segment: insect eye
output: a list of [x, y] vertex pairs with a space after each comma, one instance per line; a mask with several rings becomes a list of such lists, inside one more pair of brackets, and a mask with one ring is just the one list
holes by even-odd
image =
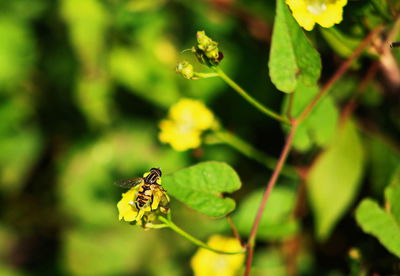
[[150, 172], [151, 171], [156, 171], [161, 178], [162, 174], [162, 173], [160, 169], [158, 168], [151, 168]]

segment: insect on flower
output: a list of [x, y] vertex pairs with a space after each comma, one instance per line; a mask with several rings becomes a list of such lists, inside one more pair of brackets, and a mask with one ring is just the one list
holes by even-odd
[[116, 182], [115, 184], [120, 187], [125, 188], [136, 189], [138, 192], [133, 193], [133, 197], [129, 200], [129, 204], [132, 208], [136, 207], [137, 213], [136, 220], [140, 220], [146, 212], [151, 212], [155, 210], [160, 206], [160, 210], [164, 213], [168, 211], [168, 207], [169, 199], [164, 189], [161, 185], [161, 177], [162, 173], [159, 168], [152, 168], [149, 172], [145, 173], [143, 177], [137, 177], [125, 179]]

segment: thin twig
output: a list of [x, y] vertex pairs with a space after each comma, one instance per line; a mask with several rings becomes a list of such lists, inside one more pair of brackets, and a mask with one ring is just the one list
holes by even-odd
[[243, 244], [240, 236], [236, 228], [234, 223], [233, 222], [231, 217], [229, 216], [227, 216], [227, 219], [230, 226], [233, 234], [237, 240], [238, 240], [241, 245]]
[[348, 70], [352, 63], [363, 51], [370, 43], [376, 34], [381, 31], [382, 27], [378, 26], [371, 31], [355, 50], [351, 56], [343, 63], [335, 73], [329, 80], [322, 88], [319, 92], [313, 99], [309, 105], [305, 108], [298, 118], [299, 122], [303, 121], [309, 114], [318, 103], [322, 97], [344, 74]]
[[250, 273], [253, 255], [253, 249], [257, 232], [262, 216], [264, 210], [266, 206], [267, 201], [272, 190], [275, 185], [281, 171], [286, 160], [292, 145], [294, 136], [298, 125], [296, 120], [294, 120], [291, 127], [285, 144], [283, 149], [281, 153], [276, 167], [268, 183], [260, 204], [252, 227], [249, 237], [247, 245], [247, 258], [246, 263], [245, 276], [248, 276]]
[[367, 86], [370, 82], [377, 72], [379, 68], [379, 61], [375, 61], [369, 68], [365, 76], [361, 81], [359, 85], [358, 85], [354, 94], [344, 107], [342, 110], [341, 119], [341, 123], [345, 122], [347, 119], [353, 112], [357, 105], [358, 101], [361, 96], [365, 91]]
[[168, 227], [175, 232], [194, 244], [200, 247], [219, 254], [233, 255], [238, 254], [244, 254], [245, 252], [245, 247], [243, 250], [239, 251], [225, 251], [213, 248], [209, 246], [209, 245], [194, 237], [175, 224], [170, 218], [170, 217], [166, 218], [162, 216], [159, 216], [158, 219], [162, 222]]
[[249, 103], [262, 113], [281, 122], [288, 124], [290, 124], [290, 121], [282, 116], [276, 112], [268, 108], [262, 104], [254, 98], [228, 76], [227, 76], [221, 68], [217, 66], [218, 67], [213, 67], [213, 68], [217, 74], [218, 73], [221, 79], [224, 81], [241, 96]]

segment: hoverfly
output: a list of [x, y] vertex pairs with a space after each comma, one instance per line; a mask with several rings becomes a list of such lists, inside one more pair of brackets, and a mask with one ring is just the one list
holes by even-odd
[[151, 210], [154, 196], [155, 192], [161, 191], [163, 193], [163, 197], [160, 202], [162, 207], [166, 210], [168, 210], [167, 206], [169, 199], [160, 183], [162, 173], [159, 168], [151, 168], [149, 173], [147, 173], [142, 177], [137, 177], [125, 179], [116, 182], [115, 184], [120, 187], [125, 188], [131, 188], [136, 186], [141, 185], [135, 197], [132, 202], [136, 206], [137, 210], [141, 210], [149, 206]]

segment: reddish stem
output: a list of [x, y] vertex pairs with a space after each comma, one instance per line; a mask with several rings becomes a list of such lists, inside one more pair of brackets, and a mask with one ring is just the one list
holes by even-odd
[[292, 125], [285, 144], [283, 149], [281, 153], [276, 167], [268, 183], [260, 204], [257, 213], [249, 236], [248, 243], [248, 249], [247, 256], [245, 274], [243, 275], [248, 276], [250, 273], [253, 255], [253, 249], [256, 236], [257, 232], [262, 216], [264, 210], [266, 206], [267, 201], [272, 190], [275, 185], [280, 173], [289, 153], [297, 127], [297, 121], [292, 121]]
[[303, 121], [309, 114], [317, 104], [322, 97], [333, 85], [336, 81], [340, 79], [349, 68], [354, 60], [358, 57], [369, 44], [374, 37], [382, 28], [380, 25], [371, 31], [364, 39], [349, 58], [343, 63], [335, 73], [323, 87], [310, 103], [304, 110], [298, 118], [298, 121]]
[[227, 219], [232, 231], [232, 232], [237, 240], [238, 240], [241, 245], [243, 245], [241, 238], [233, 222], [231, 217], [229, 216], [227, 216]]
[[356, 59], [369, 44], [374, 37], [382, 28], [380, 25], [370, 32], [355, 50], [351, 56], [342, 64], [332, 77], [323, 87], [310, 103], [304, 110], [297, 119], [291, 120], [291, 126], [290, 131], [287, 137], [286, 142], [280, 156], [276, 167], [268, 183], [257, 212], [246, 247], [247, 247], [247, 256], [244, 276], [249, 276], [250, 273], [253, 256], [254, 245], [258, 228], [262, 217], [263, 212], [266, 206], [267, 201], [272, 190], [275, 185], [284, 164], [290, 151], [297, 127], [310, 113], [325, 93], [332, 87], [334, 83], [341, 78], [348, 69], [353, 61]]
[[342, 123], [346, 121], [348, 117], [352, 114], [357, 105], [358, 101], [360, 97], [363, 93], [373, 77], [374, 77], [377, 72], [379, 68], [379, 61], [375, 61], [370, 67], [368, 70], [366, 75], [360, 83], [351, 99], [347, 103], [342, 110], [341, 119]]

